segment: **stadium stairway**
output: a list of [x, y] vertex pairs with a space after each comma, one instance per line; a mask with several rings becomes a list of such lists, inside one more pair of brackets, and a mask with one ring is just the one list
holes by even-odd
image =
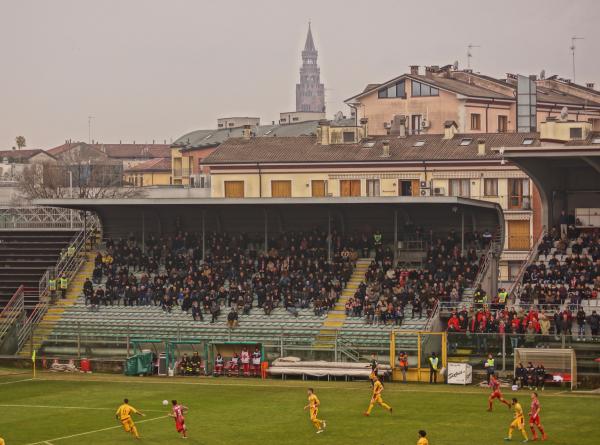
[[58, 299], [56, 304], [52, 305], [47, 311], [40, 323], [33, 333], [33, 339], [29, 339], [19, 354], [24, 357], [30, 355], [32, 343], [35, 350], [39, 349], [43, 343], [53, 331], [57, 323], [61, 320], [66, 309], [74, 305], [83, 293], [83, 285], [87, 277], [91, 278], [94, 268], [95, 262], [96, 250], [86, 253], [87, 259], [69, 285], [67, 291], [66, 298], [62, 299]]
[[334, 309], [328, 312], [327, 316], [323, 322], [322, 328], [315, 339], [314, 347], [328, 349], [334, 349], [336, 331], [342, 327], [347, 317], [345, 311], [345, 306], [349, 299], [353, 297], [357, 290], [360, 284], [364, 281], [365, 275], [372, 260], [369, 258], [362, 258], [357, 260], [356, 266], [350, 279], [342, 293]]

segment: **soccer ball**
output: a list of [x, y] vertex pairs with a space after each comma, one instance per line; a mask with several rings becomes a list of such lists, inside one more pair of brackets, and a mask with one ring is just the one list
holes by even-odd
[[163, 400], [162, 404], [164, 405], [162, 406], [167, 406], [168, 405], [168, 401], [167, 400]]

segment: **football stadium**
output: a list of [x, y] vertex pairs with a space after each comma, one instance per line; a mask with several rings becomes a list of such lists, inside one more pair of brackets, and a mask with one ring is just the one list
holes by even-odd
[[69, 141], [48, 149], [25, 149], [25, 137], [16, 137], [18, 149], [0, 151], [0, 445], [149, 444], [309, 444], [484, 444], [543, 441], [549, 444], [599, 444], [600, 433], [600, 93], [592, 83], [575, 83], [575, 39], [573, 43], [573, 80], [554, 76], [512, 74], [499, 78], [454, 65], [416, 66], [382, 83], [371, 83], [344, 101], [350, 112], [328, 117], [310, 22], [301, 54], [300, 83], [296, 85], [296, 111], [281, 113], [279, 121], [264, 125], [256, 117], [219, 117], [216, 128], [192, 130], [168, 144], [102, 143], [92, 139], [93, 116], [88, 116], [88, 142]]

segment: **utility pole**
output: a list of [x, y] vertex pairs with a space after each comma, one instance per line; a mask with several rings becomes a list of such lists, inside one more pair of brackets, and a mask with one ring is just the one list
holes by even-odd
[[471, 58], [473, 57], [472, 53], [472, 49], [475, 48], [480, 48], [480, 46], [478, 45], [469, 44], [467, 48], [468, 48], [467, 55], [467, 68], [471, 68], [470, 61], [471, 63]]
[[570, 49], [572, 53], [572, 65], [573, 79], [573, 83], [576, 83], [576, 68], [575, 59], [576, 41], [579, 40], [584, 40], [584, 38], [582, 37], [573, 36], [571, 39], [572, 43]]
[[94, 117], [94, 116], [89, 115], [91, 116], [88, 116], [88, 143], [91, 144], [91, 122]]

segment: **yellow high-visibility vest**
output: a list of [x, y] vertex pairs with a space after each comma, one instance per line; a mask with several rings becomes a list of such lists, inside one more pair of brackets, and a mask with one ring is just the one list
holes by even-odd
[[55, 279], [50, 279], [48, 282], [48, 286], [50, 290], [51, 291], [55, 291], [57, 288], [57, 283]]
[[66, 278], [60, 278], [60, 288], [63, 289], [67, 289], [68, 287], [68, 279]]

